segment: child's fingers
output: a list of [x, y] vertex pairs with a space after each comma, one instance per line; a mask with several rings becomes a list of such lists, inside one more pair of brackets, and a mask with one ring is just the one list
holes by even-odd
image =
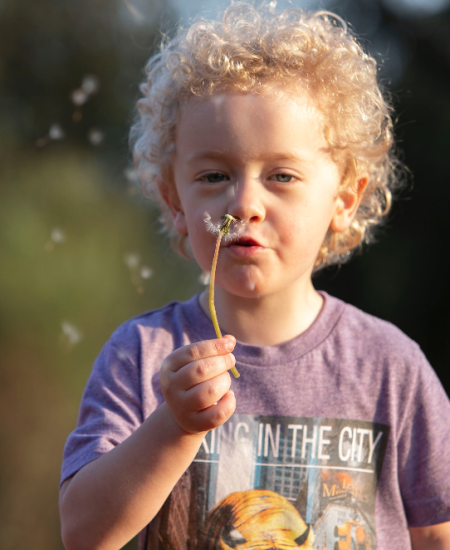
[[235, 393], [230, 390], [223, 395], [221, 400], [204, 409], [187, 413], [181, 416], [174, 415], [175, 419], [182, 429], [189, 433], [194, 433], [205, 432], [218, 427], [228, 420], [233, 413], [236, 407]]
[[181, 393], [179, 397], [182, 401], [182, 408], [188, 412], [195, 412], [203, 410], [217, 403], [228, 391], [231, 385], [231, 378], [228, 371], [191, 388], [187, 391]]
[[236, 364], [236, 360], [232, 352], [225, 355], [205, 358], [191, 363], [178, 370], [176, 374], [176, 385], [181, 389], [188, 390], [194, 386], [218, 376], [231, 369]]
[[216, 428], [222, 425], [231, 417], [235, 410], [236, 406], [236, 399], [233, 391], [229, 390], [218, 403], [197, 412], [192, 415], [190, 419], [191, 424], [194, 429], [193, 431], [200, 432], [205, 432]]
[[199, 342], [180, 348], [171, 354], [163, 361], [160, 374], [160, 384], [163, 395], [169, 408], [177, 423], [186, 431], [192, 433], [203, 431], [202, 426], [206, 426], [205, 430], [211, 429], [224, 422], [234, 411], [235, 403], [234, 394], [230, 393], [231, 377], [227, 371], [233, 367], [236, 361], [232, 353], [236, 342], [232, 335], [225, 338]]
[[175, 420], [182, 429], [189, 433], [196, 433], [215, 428], [225, 422], [233, 412], [235, 407], [235, 402], [234, 393], [229, 391], [231, 380], [230, 373], [226, 372], [210, 380], [198, 385], [186, 392], [182, 391], [176, 395], [169, 394], [166, 398], [166, 402]]
[[209, 340], [205, 340], [184, 346], [176, 350], [166, 357], [162, 364], [162, 369], [175, 372], [184, 366], [194, 361], [211, 357], [224, 355], [229, 353], [234, 349], [236, 341], [233, 336], [228, 336], [224, 338]]

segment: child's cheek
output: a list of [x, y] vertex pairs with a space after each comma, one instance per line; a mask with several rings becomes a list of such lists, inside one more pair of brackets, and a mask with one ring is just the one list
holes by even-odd
[[214, 254], [215, 238], [212, 234], [207, 232], [202, 221], [202, 225], [200, 228], [194, 227], [188, 232], [191, 247], [194, 258], [201, 269], [206, 273], [210, 271], [213, 257]]

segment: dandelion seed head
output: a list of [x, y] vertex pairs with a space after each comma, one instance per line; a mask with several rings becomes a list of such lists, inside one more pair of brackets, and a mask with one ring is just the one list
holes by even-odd
[[208, 212], [204, 212], [204, 222], [206, 226], [207, 231], [212, 233], [217, 236], [220, 234], [221, 227], [221, 223], [214, 224], [211, 219], [211, 217]]
[[[236, 240], [243, 232], [244, 227], [246, 224], [242, 221], [227, 214], [220, 219], [219, 223], [214, 223], [211, 218], [208, 212], [204, 212], [204, 220], [207, 231], [212, 233], [217, 236], [222, 232], [224, 241]], [[233, 218], [230, 224], [229, 218]], [[226, 225], [226, 229], [223, 227]], [[229, 217], [227, 220], [227, 216]]]
[[237, 221], [233, 222], [229, 228], [228, 233], [228, 234], [224, 236], [225, 240], [236, 240], [243, 234], [245, 227], [246, 223], [244, 221], [240, 220], [235, 220]]

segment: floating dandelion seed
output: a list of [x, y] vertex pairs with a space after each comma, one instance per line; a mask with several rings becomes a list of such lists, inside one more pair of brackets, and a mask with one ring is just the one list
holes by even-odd
[[138, 180], [137, 174], [136, 170], [132, 167], [128, 166], [124, 171], [124, 175], [128, 182], [132, 183], [136, 183]]
[[52, 229], [50, 236], [50, 240], [46, 243], [44, 247], [46, 251], [52, 251], [54, 248], [55, 244], [59, 244], [63, 243], [66, 239], [66, 235], [65, 235], [64, 231], [59, 228], [55, 227], [57, 228]]
[[254, 280], [250, 280], [247, 285], [250, 290], [252, 291], [256, 288], [256, 284]]
[[128, 182], [129, 186], [127, 189], [127, 194], [131, 196], [135, 196], [138, 192], [138, 182], [139, 184], [137, 172], [133, 167], [129, 166], [124, 171], [124, 175]]
[[153, 271], [150, 267], [146, 266], [140, 266], [141, 258], [139, 254], [135, 253], [128, 253], [124, 255], [124, 261], [128, 268], [130, 272], [130, 278], [133, 285], [136, 289], [138, 293], [144, 293], [143, 281], [152, 277]]
[[64, 320], [61, 324], [62, 331], [64, 336], [70, 345], [74, 345], [78, 343], [82, 340], [82, 334], [76, 326]]
[[55, 123], [50, 126], [48, 134], [36, 140], [36, 146], [43, 147], [49, 144], [53, 140], [55, 141], [63, 139], [65, 137], [65, 133], [61, 125]]
[[93, 94], [97, 92], [99, 88], [99, 79], [94, 75], [85, 75], [82, 82], [81, 87], [82, 91], [88, 96]]
[[88, 139], [91, 144], [95, 146], [99, 145], [103, 142], [104, 138], [104, 133], [100, 130], [97, 128], [93, 128], [89, 131], [88, 135]]
[[64, 242], [66, 238], [65, 233], [59, 228], [55, 228], [51, 230], [51, 235], [50, 237], [53, 242], [58, 244]]
[[139, 265], [140, 261], [140, 257], [139, 254], [135, 253], [128, 253], [124, 255], [124, 261], [126, 265], [127, 265], [129, 269], [136, 269]]
[[118, 349], [117, 352], [117, 356], [119, 360], [124, 361], [128, 359], [128, 357], [126, 353], [123, 349]]
[[198, 279], [201, 284], [205, 285], [205, 286], [209, 284], [210, 280], [210, 273], [207, 273], [203, 272], [199, 275]]
[[132, 5], [130, 0], [124, 0], [124, 2], [128, 10], [133, 17], [138, 23], [142, 23], [145, 19], [144, 15], [134, 6]]
[[73, 91], [70, 97], [73, 104], [77, 106], [81, 106], [85, 104], [87, 101], [89, 96], [88, 95], [82, 88], [80, 88]]
[[[204, 220], [207, 230], [218, 236], [217, 239], [211, 270], [209, 292], [209, 307], [213, 325], [218, 339], [223, 337], [218, 322], [214, 302], [214, 288], [215, 274], [220, 246], [221, 241], [223, 237], [231, 239], [236, 238], [240, 232], [239, 229], [235, 232], [232, 231], [232, 227], [241, 223], [238, 219], [228, 214], [223, 217], [221, 223], [217, 225], [213, 223], [209, 214], [206, 211]], [[238, 378], [240, 375], [235, 366], [232, 366], [231, 371], [235, 378]]]
[[72, 92], [70, 97], [73, 104], [79, 107], [85, 104], [88, 100], [90, 96], [98, 91], [99, 87], [99, 79], [94, 75], [84, 75], [80, 88], [77, 89]]
[[148, 279], [153, 275], [153, 271], [150, 267], [144, 266], [143, 266], [140, 271], [140, 276], [141, 274], [142, 279]]
[[49, 133], [49, 137], [53, 140], [59, 140], [64, 139], [65, 135], [63, 128], [59, 124], [55, 123], [50, 126]]

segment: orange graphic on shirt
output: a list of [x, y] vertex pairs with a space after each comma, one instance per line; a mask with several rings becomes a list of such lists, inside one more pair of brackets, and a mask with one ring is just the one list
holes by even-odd
[[306, 524], [297, 510], [286, 498], [274, 492], [266, 490], [250, 490], [230, 494], [215, 506], [208, 515], [199, 537], [198, 550], [268, 550], [289, 550], [294, 549], [313, 550], [314, 535], [310, 525]]

